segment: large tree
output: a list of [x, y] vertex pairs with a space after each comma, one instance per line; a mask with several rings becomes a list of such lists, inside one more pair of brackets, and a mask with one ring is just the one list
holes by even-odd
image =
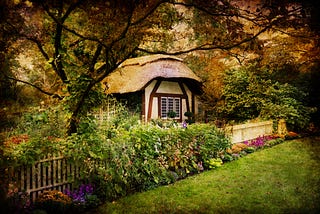
[[[35, 87], [44, 93], [61, 100], [65, 101], [71, 113], [69, 121], [68, 134], [76, 132], [81, 115], [85, 115], [89, 108], [99, 103], [99, 83], [125, 60], [133, 56], [145, 54], [161, 53], [178, 55], [194, 51], [219, 50], [230, 50], [236, 48], [250, 48], [260, 46], [256, 42], [259, 35], [269, 30], [287, 29], [294, 26], [304, 25], [304, 8], [288, 6], [289, 0], [281, 4], [270, 1], [256, 9], [245, 10], [237, 6], [240, 1], [216, 0], [207, 1], [195, 0], [176, 1], [172, 0], [111, 0], [107, 1], [99, 0], [95, 1], [83, 0], [25, 1], [12, 1], [13, 7], [5, 12], [10, 19], [6, 19], [6, 23], [1, 26], [2, 33], [13, 32], [19, 40], [10, 48], [22, 50], [29, 48], [36, 48], [38, 52], [36, 72], [53, 73], [59, 80], [54, 87], [46, 89], [35, 82], [23, 80], [13, 76], [8, 76], [9, 79], [19, 81]], [[182, 26], [189, 32], [181, 35], [188, 37], [186, 44], [181, 44], [177, 31]], [[18, 21], [17, 17], [23, 17], [23, 21]]]

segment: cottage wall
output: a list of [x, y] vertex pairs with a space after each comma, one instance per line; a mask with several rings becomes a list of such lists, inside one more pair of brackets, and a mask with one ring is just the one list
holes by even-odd
[[[149, 104], [150, 100], [150, 96], [152, 91], [155, 86], [156, 82], [156, 80], [153, 80], [145, 89], [145, 94], [144, 92], [145, 99], [144, 97], [145, 101], [145, 105], [144, 107], [145, 111], [145, 115], [144, 116], [146, 122], [148, 120], [147, 115], [149, 114], [148, 109]], [[154, 105], [152, 106], [156, 106], [158, 105], [157, 102], [152, 104]], [[154, 118], [154, 115], [152, 115], [152, 118]], [[156, 116], [155, 118], [157, 118]]]
[[162, 81], [157, 91], [155, 92], [157, 93], [174, 94], [178, 94], [182, 95], [183, 93], [178, 83], [177, 82], [163, 81]]
[[[159, 108], [158, 97], [156, 96], [151, 96], [153, 92], [154, 95], [155, 94], [167, 95], [168, 97], [173, 96], [177, 96], [177, 95], [181, 96], [181, 111], [182, 121], [186, 120], [188, 118], [184, 116], [184, 113], [188, 111], [187, 102], [188, 102], [189, 107], [189, 111], [192, 111], [196, 114], [198, 113], [198, 102], [196, 98], [191, 96], [193, 96], [193, 95], [191, 91], [187, 86], [186, 84], [182, 84], [184, 89], [184, 92], [181, 88], [181, 87], [178, 82], [162, 80], [160, 84], [156, 90], [155, 89], [158, 80], [153, 80], [153, 81], [149, 83], [147, 87], [143, 90], [145, 90], [145, 107], [144, 105], [145, 111], [145, 121], [149, 120], [148, 119], [147, 115], [150, 115], [151, 119], [155, 119], [159, 118]], [[149, 102], [151, 101], [152, 103], [152, 111], [153, 112], [149, 113]], [[182, 96], [186, 95], [183, 93], [186, 93], [187, 97], [187, 98]], [[191, 110], [193, 105], [194, 110], [195, 111]], [[150, 99], [150, 96], [151, 97], [152, 101]]]
[[[182, 120], [187, 119], [183, 116], [185, 112], [190, 111], [197, 114], [198, 107], [196, 98], [192, 93], [200, 94], [202, 93], [201, 86], [201, 80], [188, 66], [184, 64], [182, 59], [173, 56], [157, 54], [158, 55], [152, 55], [129, 59], [122, 63], [117, 70], [109, 75], [102, 81], [105, 93], [108, 94], [119, 94], [119, 95], [132, 93], [139, 92], [142, 94], [141, 100], [142, 106], [142, 116], [146, 122], [151, 118], [159, 118], [160, 100], [161, 97], [179, 97], [181, 100], [180, 111]], [[166, 99], [170, 105], [172, 100], [177, 104], [177, 99]], [[194, 87], [190, 90], [187, 86]], [[166, 110], [168, 110], [167, 106], [163, 106]], [[178, 108], [178, 104], [173, 106]], [[165, 112], [163, 112], [163, 116], [165, 116]]]

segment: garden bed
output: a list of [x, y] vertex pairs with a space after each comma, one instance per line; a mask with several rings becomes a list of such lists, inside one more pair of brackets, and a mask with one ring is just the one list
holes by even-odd
[[232, 214], [243, 213], [287, 213], [292, 211], [295, 213], [319, 213], [320, 209], [319, 201], [320, 197], [320, 176], [319, 165], [320, 161], [319, 157], [320, 149], [320, 138], [306, 138], [287, 141], [271, 148], [264, 149], [227, 164], [217, 170], [211, 170], [175, 183], [175, 184], [128, 196], [112, 202], [107, 202], [95, 210], [89, 212], [102, 214], [111, 213], [228, 213]]

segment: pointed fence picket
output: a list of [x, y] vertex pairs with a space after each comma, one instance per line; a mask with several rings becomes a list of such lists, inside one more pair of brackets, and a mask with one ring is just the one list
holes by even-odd
[[21, 166], [15, 169], [11, 169], [11, 175], [10, 182], [17, 186], [19, 193], [24, 191], [29, 194], [31, 201], [35, 201], [39, 194], [46, 190], [58, 190], [63, 192], [66, 188], [71, 189], [73, 188], [74, 182], [81, 178], [81, 166], [75, 163], [67, 161], [66, 157], [60, 156], [50, 156], [46, 158], [41, 160], [30, 166]]

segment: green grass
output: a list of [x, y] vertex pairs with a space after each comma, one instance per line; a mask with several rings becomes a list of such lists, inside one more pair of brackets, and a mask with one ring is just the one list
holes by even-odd
[[205, 172], [188, 178], [171, 185], [165, 186], [149, 191], [128, 196], [111, 203], [106, 203], [98, 208], [95, 212], [103, 214], [116, 213], [319, 213], [320, 207], [320, 138], [306, 138], [297, 140], [287, 141], [284, 143], [265, 150], [261, 150], [235, 161], [225, 164], [221, 168]]

